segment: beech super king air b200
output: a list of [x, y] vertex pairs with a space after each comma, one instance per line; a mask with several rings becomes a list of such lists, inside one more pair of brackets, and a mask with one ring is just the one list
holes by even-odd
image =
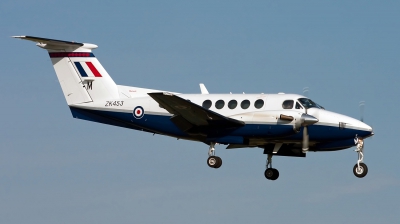
[[276, 180], [280, 174], [277, 169], [272, 168], [272, 155], [284, 156], [305, 157], [308, 151], [332, 151], [346, 149], [357, 145], [358, 160], [353, 169], [353, 173], [358, 177], [363, 177], [368, 173], [368, 168], [363, 162], [363, 149], [364, 139], [373, 135], [373, 131], [371, 127], [359, 120], [326, 110], [321, 106], [304, 96], [295, 94], [209, 94], [204, 85], [200, 84], [201, 94], [186, 94], [127, 86], [117, 85], [99, 62], [92, 52], [98, 46], [93, 44], [64, 41], [28, 36], [13, 36], [17, 38], [36, 42], [38, 46], [48, 51], [50, 57], [68, 105], [74, 118], [164, 135], [176, 138], [202, 142], [209, 145], [207, 164], [213, 168], [219, 168], [222, 164], [221, 158], [215, 155], [215, 147], [216, 143], [227, 145], [227, 149], [257, 147], [262, 148], [268, 156], [265, 173], [267, 179]]

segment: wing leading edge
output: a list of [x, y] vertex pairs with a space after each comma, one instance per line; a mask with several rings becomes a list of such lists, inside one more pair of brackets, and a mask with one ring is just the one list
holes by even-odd
[[185, 132], [195, 134], [199, 132], [206, 132], [211, 131], [217, 129], [227, 129], [240, 127], [245, 125], [245, 123], [241, 121], [226, 117], [210, 110], [204, 108], [200, 106], [173, 94], [169, 93], [147, 93], [165, 109], [170, 113], [175, 115], [171, 119], [173, 123]]

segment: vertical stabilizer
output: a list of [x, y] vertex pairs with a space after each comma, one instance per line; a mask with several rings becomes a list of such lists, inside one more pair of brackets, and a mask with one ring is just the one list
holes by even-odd
[[47, 50], [50, 57], [68, 105], [85, 103], [102, 100], [115, 99], [119, 99], [118, 87], [91, 51], [98, 46], [93, 44], [70, 42], [36, 37], [28, 36], [15, 36], [13, 37], [37, 42], [37, 46]]

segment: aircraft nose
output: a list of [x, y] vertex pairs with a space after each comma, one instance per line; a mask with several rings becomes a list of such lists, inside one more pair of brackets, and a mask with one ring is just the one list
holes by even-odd
[[320, 120], [328, 120], [333, 123], [334, 123], [338, 122], [341, 129], [348, 129], [353, 131], [348, 132], [346, 133], [350, 135], [346, 137], [349, 137], [357, 135], [356, 134], [361, 137], [366, 138], [371, 136], [374, 134], [373, 131], [372, 127], [365, 123], [355, 118], [350, 117], [345, 115], [332, 112], [328, 111], [322, 111], [318, 114], [320, 115]]
[[364, 137], [369, 137], [373, 135], [374, 135], [373, 130], [373, 128], [367, 124], [363, 122], [353, 118], [352, 119], [350, 124], [355, 128], [360, 131], [363, 132]]
[[354, 121], [353, 121], [358, 128], [358, 129], [372, 132], [373, 128], [372, 130], [372, 127], [362, 121], [358, 120], [353, 118]]
[[370, 136], [374, 135], [373, 128], [370, 126], [364, 123], [363, 124], [363, 128], [365, 128], [370, 134]]

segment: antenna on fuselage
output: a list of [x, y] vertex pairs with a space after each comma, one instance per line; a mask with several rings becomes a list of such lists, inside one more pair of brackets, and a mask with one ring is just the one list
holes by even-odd
[[207, 89], [203, 83], [201, 83], [199, 84], [200, 88], [201, 94], [209, 94], [208, 90]]

